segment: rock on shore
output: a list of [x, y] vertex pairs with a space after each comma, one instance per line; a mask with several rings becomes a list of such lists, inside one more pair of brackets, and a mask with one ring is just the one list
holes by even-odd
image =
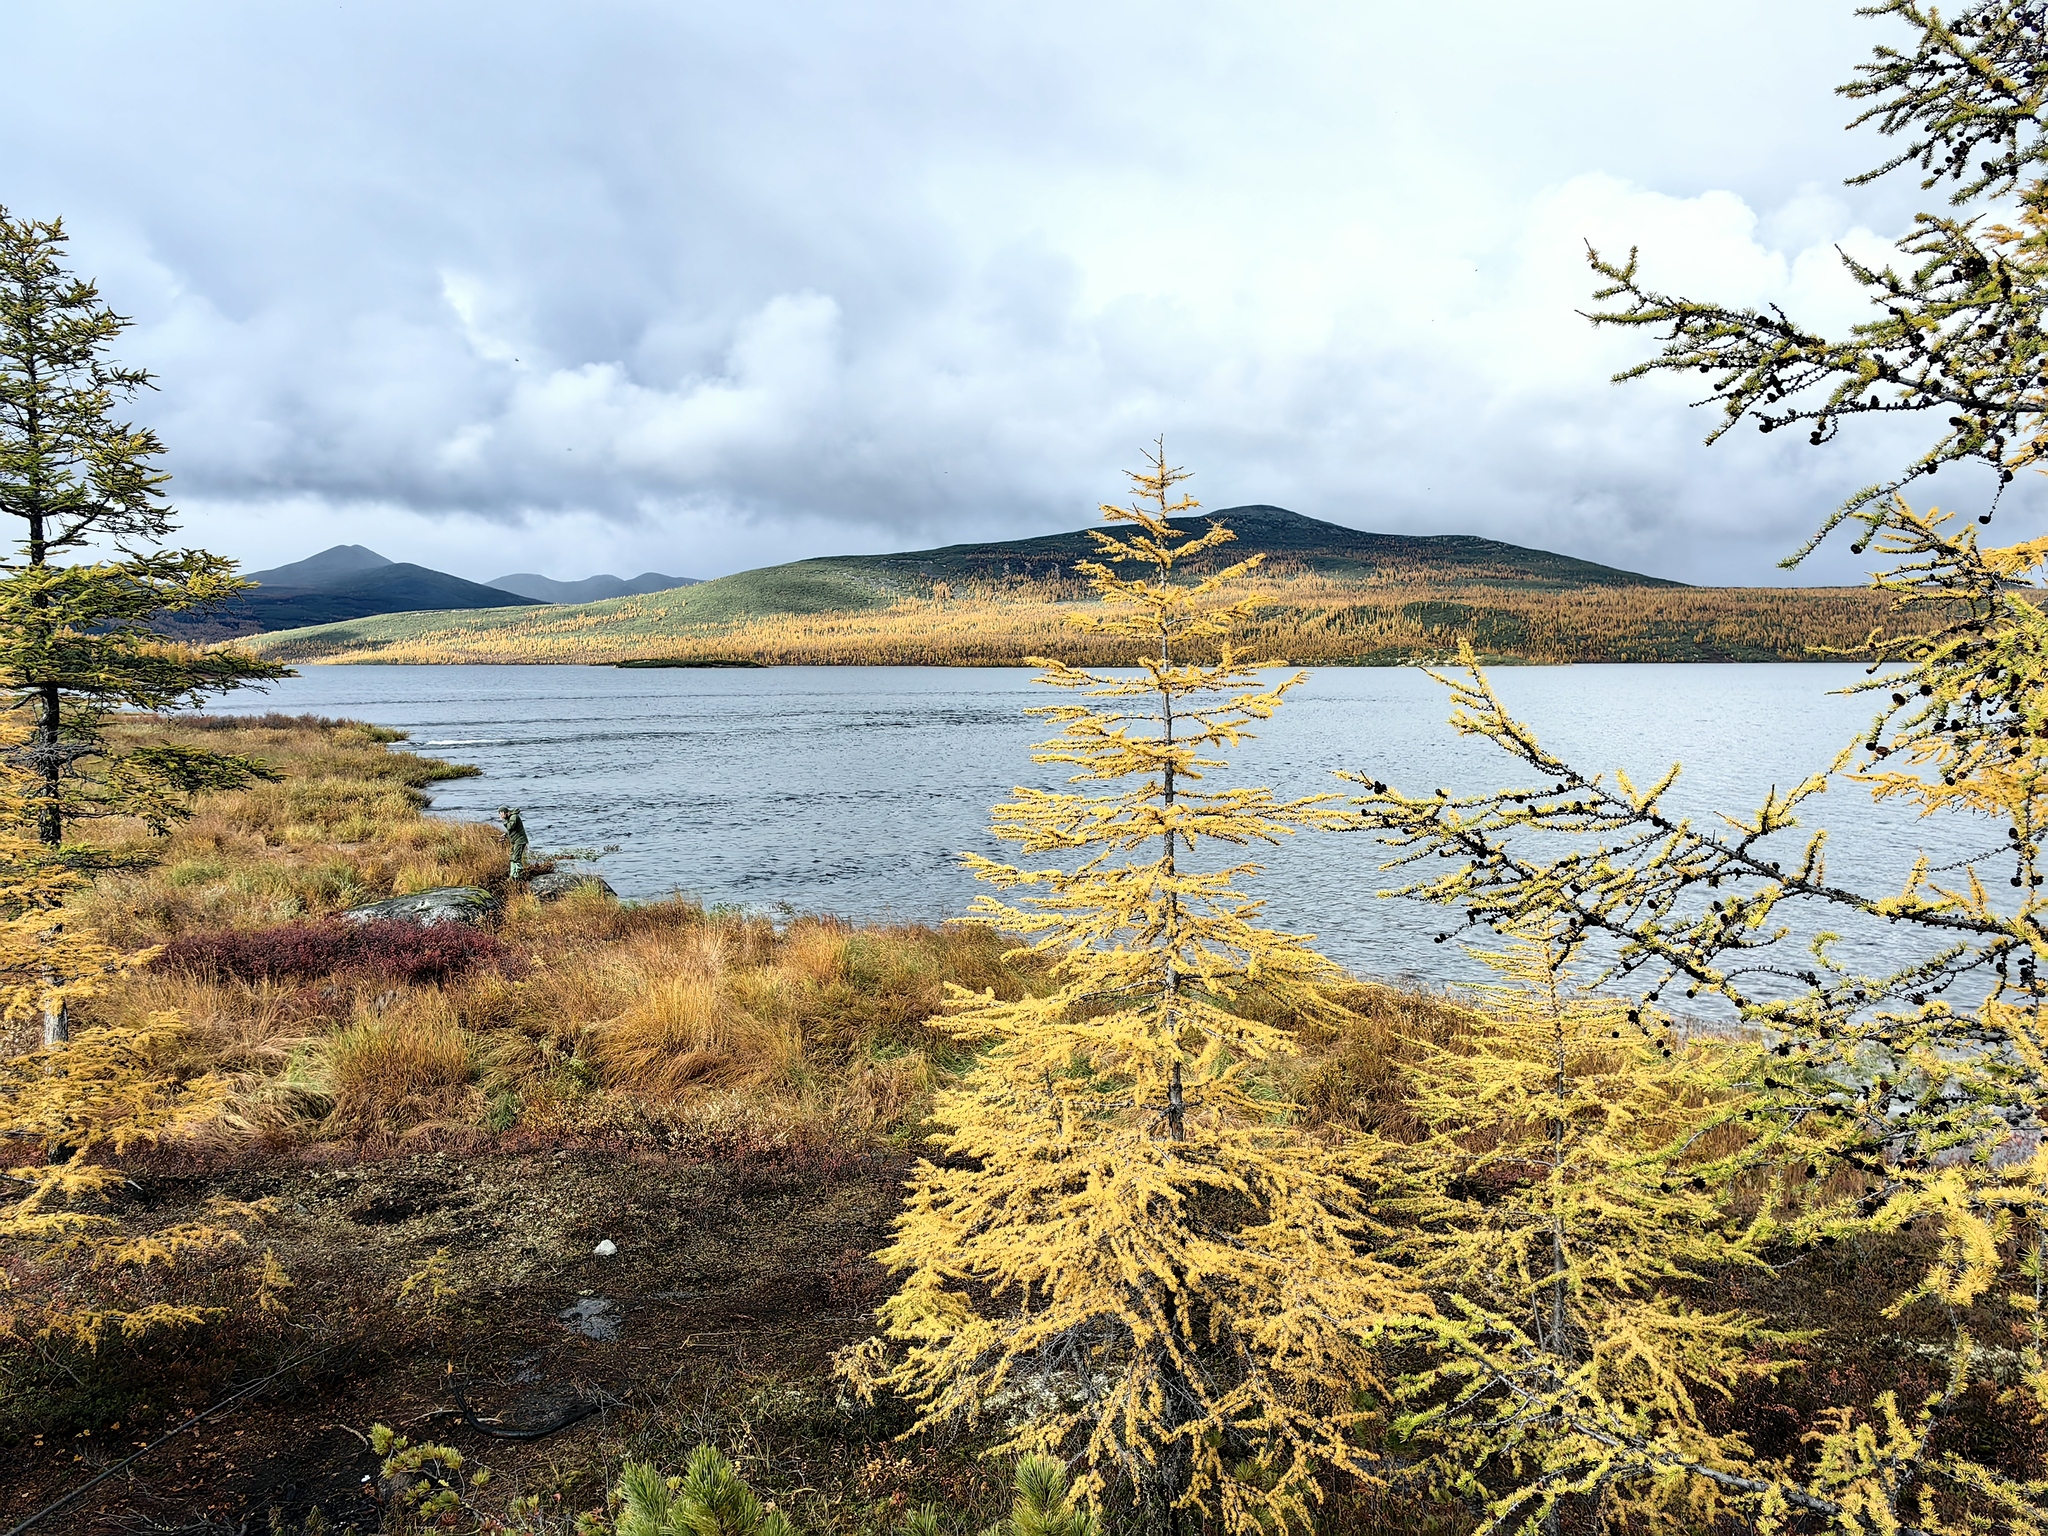
[[453, 922], [482, 927], [503, 904], [492, 892], [476, 887], [449, 887], [402, 895], [350, 908], [340, 915], [359, 924], [377, 921], [402, 921], [424, 926]]

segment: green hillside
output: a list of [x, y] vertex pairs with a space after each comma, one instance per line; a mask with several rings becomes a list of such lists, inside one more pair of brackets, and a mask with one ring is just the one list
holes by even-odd
[[577, 605], [534, 605], [473, 610], [429, 610], [375, 615], [252, 636], [247, 644], [258, 651], [297, 657], [405, 642], [446, 632], [481, 638], [497, 632], [530, 630], [537, 624], [559, 631], [601, 626], [607, 635], [657, 637], [684, 629], [725, 626], [763, 618], [858, 612], [884, 608], [913, 591], [910, 583], [884, 573], [832, 560], [812, 560], [742, 572], [686, 587]]
[[926, 585], [925, 581], [911, 581], [866, 557], [843, 557], [808, 560], [737, 573], [701, 583], [685, 590], [660, 594], [665, 599], [674, 599], [672, 610], [684, 613], [691, 624], [720, 623], [777, 616], [860, 611], [885, 606]]
[[[346, 659], [398, 662], [466, 660], [598, 661], [690, 656], [709, 645], [715, 659], [814, 654], [863, 655], [888, 630], [883, 653], [900, 655], [933, 616], [911, 617], [900, 605], [944, 602], [953, 634], [934, 655], [1028, 655], [1065, 621], [1052, 610], [1091, 598], [1075, 564], [1097, 554], [1085, 530], [1036, 538], [875, 555], [824, 557], [746, 571], [689, 586], [583, 604], [391, 613], [274, 632], [251, 640], [253, 648], [284, 661]], [[1239, 537], [1211, 560], [1234, 560], [1257, 551], [1268, 556], [1265, 574], [1312, 604], [1373, 593], [1396, 604], [1393, 619], [1403, 636], [1434, 633], [1457, 602], [1489, 592], [1492, 600], [1542, 604], [1574, 594], [1696, 590], [1573, 557], [1469, 536], [1418, 537], [1365, 533], [1265, 505], [1215, 512]], [[867, 626], [827, 644], [820, 627]], [[1178, 521], [1193, 530], [1209, 521], [1206, 516]], [[1405, 655], [1409, 637], [1384, 642]], [[971, 619], [962, 604], [990, 610]], [[1324, 590], [1311, 596], [1298, 585], [1305, 581]]]
[[[1593, 586], [1675, 586], [1683, 585], [1559, 554], [1466, 535], [1412, 536], [1363, 532], [1260, 503], [1172, 521], [1179, 528], [1198, 531], [1213, 518], [1223, 520], [1238, 537], [1224, 556], [1232, 560], [1252, 551], [1333, 578], [1463, 579], [1498, 587], [1560, 590]], [[1042, 537], [881, 555], [830, 557], [748, 574], [763, 575], [811, 567], [863, 572], [885, 579], [992, 580], [1070, 575], [1075, 561], [1094, 558], [1095, 549], [1086, 529]]]

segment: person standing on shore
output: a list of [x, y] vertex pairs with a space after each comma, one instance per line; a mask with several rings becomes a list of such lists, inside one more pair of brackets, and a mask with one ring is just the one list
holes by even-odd
[[523, 880], [525, 876], [525, 864], [529, 843], [520, 808], [501, 807], [498, 814], [504, 826], [504, 834], [510, 848], [509, 878], [515, 881]]

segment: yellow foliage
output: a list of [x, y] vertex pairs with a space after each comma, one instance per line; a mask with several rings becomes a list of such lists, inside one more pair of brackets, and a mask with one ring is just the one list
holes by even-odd
[[1333, 820], [1327, 796], [1281, 803], [1264, 789], [1212, 787], [1209, 777], [1299, 678], [1268, 680], [1231, 650], [1227, 634], [1247, 608], [1217, 597], [1257, 560], [1176, 582], [1176, 566], [1230, 541], [1227, 528], [1183, 536], [1166, 519], [1193, 508], [1161, 454], [1139, 475], [1131, 505], [1102, 510], [1129, 533], [1094, 535], [1103, 558], [1085, 567], [1105, 609], [1082, 617], [1139, 675], [1092, 674], [1047, 661], [1042, 681], [1091, 700], [1035, 710], [1063, 727], [1035, 758], [1069, 765], [1092, 793], [1023, 791], [995, 812], [996, 835], [1063, 864], [1029, 869], [970, 858], [976, 875], [1015, 897], [977, 901], [982, 916], [1033, 939], [1029, 951], [1050, 963], [1052, 987], [1014, 1000], [952, 987], [944, 1027], [982, 1052], [958, 1087], [938, 1095], [933, 1114], [945, 1162], [920, 1164], [885, 1262], [904, 1281], [878, 1313], [883, 1335], [842, 1357], [841, 1369], [861, 1392], [895, 1391], [916, 1406], [919, 1428], [955, 1421], [1001, 1428], [999, 1450], [1078, 1456], [1077, 1495], [1093, 1506], [1135, 1500], [1155, 1519], [1174, 1508], [1250, 1532], [1307, 1520], [1327, 1467], [1364, 1474], [1359, 1393], [1375, 1379], [1374, 1328], [1427, 1303], [1397, 1283], [1364, 1244], [1355, 1183], [1368, 1164], [1354, 1140], [1305, 1136], [1253, 1072], [1296, 1049], [1290, 1030], [1232, 1009], [1253, 988], [1271, 1011], [1334, 1021], [1342, 974], [1298, 936], [1257, 927], [1258, 903], [1236, 888], [1257, 866], [1201, 867], [1211, 849], [1263, 845]]
[[[1449, 658], [1463, 640], [1491, 658], [1542, 664], [1582, 662], [1809, 659], [1818, 647], [1850, 647], [1895, 615], [1881, 597], [1864, 589], [1601, 587], [1538, 591], [1471, 571], [1452, 581], [1254, 570], [1242, 574], [1245, 611], [1234, 631], [1242, 645], [1308, 665], [1399, 664]], [[654, 661], [780, 665], [1023, 665], [1033, 656], [1056, 655], [1076, 666], [1114, 666], [1127, 659], [1120, 637], [1075, 626], [1069, 620], [1102, 614], [1101, 599], [1084, 582], [1064, 576], [994, 585], [900, 600], [886, 607], [704, 622], [607, 603], [598, 611], [548, 609], [396, 616], [250, 638], [248, 648], [291, 663], [482, 664], [599, 664]]]
[[397, 1287], [396, 1299], [400, 1305], [417, 1304], [430, 1311], [437, 1309], [445, 1302], [460, 1293], [452, 1280], [449, 1250], [443, 1247], [436, 1250], [420, 1268], [407, 1275]]
[[[1678, 768], [1639, 788], [1626, 774], [1590, 775], [1556, 757], [1503, 706], [1468, 649], [1463, 676], [1447, 677], [1457, 730], [1493, 741], [1541, 782], [1466, 798], [1372, 783], [1359, 800], [1363, 821], [1395, 848], [1394, 868], [1449, 856], [1404, 893], [1465, 910], [1465, 921], [1579, 952], [1596, 933], [1612, 942], [1609, 979], [1630, 978], [1645, 1018], [1667, 987], [1725, 999], [1769, 1050], [1723, 1048], [1724, 1071], [1745, 1073], [1738, 1151], [1698, 1172], [1722, 1206], [1739, 1197], [1781, 1223], [1774, 1240], [1795, 1245], [1929, 1225], [1938, 1233], [1917, 1276], [1880, 1304], [1894, 1318], [1929, 1300], [1954, 1322], [1948, 1389], [1908, 1411], [1890, 1402], [1840, 1412], [1814, 1430], [1819, 1472], [1802, 1482], [1751, 1467], [1726, 1443], [1660, 1441], [1658, 1424], [1686, 1424], [1678, 1398], [1622, 1430], [1599, 1393], [1575, 1386], [1575, 1412], [1558, 1417], [1610, 1491], [1633, 1480], [1674, 1496], [1739, 1501], [1760, 1518], [1779, 1506], [1948, 1529], [1917, 1506], [1936, 1497], [1921, 1475], [2013, 1516], [2035, 1495], [1938, 1442], [1955, 1403], [1991, 1373], [1964, 1324], [1972, 1308], [2002, 1304], [2021, 1338], [2019, 1394], [2048, 1404], [2048, 1361], [2040, 1290], [2048, 1215], [2048, 1031], [2043, 1031], [2042, 826], [2048, 823], [2048, 626], [2019, 573], [2038, 580], [2043, 546], [1983, 551], [1973, 535], [1895, 499], [1865, 516], [1898, 564], [1878, 584], [1904, 603], [1938, 602], [1949, 619], [1935, 630], [1871, 643], [1885, 670], [1852, 690], [1881, 696], [1877, 718], [1823, 771], [1708, 829], [1665, 811]], [[1824, 833], [1804, 830], [1801, 815], [1839, 777], [1932, 815], [1961, 813], [2006, 824], [2006, 846], [1944, 873], [1919, 862], [1896, 893], [1848, 890], [1829, 877]], [[1834, 927], [1846, 919], [1887, 924], [1876, 970], [1841, 956]], [[1816, 933], [1802, 955], [1778, 955], [1796, 911]], [[1804, 837], [1797, 853], [1767, 839]]]
[[161, 1301], [138, 1307], [95, 1304], [76, 1281], [100, 1272], [174, 1266], [182, 1257], [242, 1241], [231, 1221], [262, 1215], [252, 1206], [221, 1207], [213, 1220], [129, 1234], [103, 1207], [126, 1177], [108, 1158], [198, 1126], [219, 1112], [221, 1085], [207, 1078], [182, 1083], [156, 1066], [180, 1030], [175, 1016], [158, 1016], [140, 1027], [94, 1027], [48, 1052], [24, 1052], [0, 1060], [0, 1122], [17, 1147], [42, 1146], [48, 1158], [2, 1169], [14, 1197], [0, 1209], [0, 1242], [22, 1246], [35, 1279], [28, 1289], [7, 1292], [0, 1328], [14, 1336], [63, 1337], [93, 1348], [113, 1329], [133, 1338], [156, 1326], [201, 1321], [202, 1310]]
[[[0, 1168], [0, 1243], [16, 1248], [29, 1262], [25, 1289], [0, 1278], [0, 1335], [62, 1337], [93, 1348], [112, 1330], [132, 1338], [158, 1325], [199, 1321], [201, 1310], [160, 1301], [130, 1307], [93, 1300], [92, 1280], [110, 1272], [171, 1268], [184, 1256], [241, 1240], [229, 1221], [262, 1214], [250, 1207], [223, 1207], [215, 1220], [131, 1233], [105, 1209], [126, 1178], [113, 1160], [141, 1146], [194, 1129], [219, 1113], [223, 1086], [207, 1076], [188, 1080], [163, 1062], [175, 1053], [183, 1025], [175, 1013], [156, 1012], [126, 1026], [68, 1029], [69, 1014], [155, 952], [122, 955], [63, 906], [85, 882], [55, 862], [13, 822], [0, 823], [0, 1003], [10, 1026], [43, 1019], [56, 1023], [50, 1048], [0, 1055], [0, 1126], [13, 1165]], [[0, 794], [17, 806], [30, 803], [27, 775], [10, 768], [0, 775]], [[38, 1161], [20, 1161], [32, 1148], [45, 1154]]]
[[[1576, 988], [1557, 946], [1526, 941], [1484, 958], [1504, 980], [1483, 990], [1468, 1034], [1453, 1045], [1426, 1047], [1408, 1070], [1422, 1136], [1386, 1145], [1376, 1211], [1383, 1252], [1432, 1293], [1443, 1316], [1429, 1341], [1427, 1366], [1404, 1377], [1397, 1394], [1415, 1405], [1400, 1428], [1435, 1448], [1439, 1477], [1456, 1486], [1495, 1468], [1509, 1475], [1505, 1490], [1492, 1492], [1489, 1523], [1548, 1516], [1562, 1490], [1609, 1483], [1609, 1517], [1668, 1502], [1674, 1490], [1653, 1480], [1638, 1490], [1627, 1475], [1644, 1455], [1727, 1465], [1745, 1448], [1705, 1427], [1698, 1393], [1728, 1396], [1738, 1382], [1778, 1371], [1762, 1351], [1778, 1336], [1759, 1316], [1701, 1312], [1687, 1290], [1739, 1266], [1760, 1269], [1755, 1226], [1733, 1222], [1718, 1194], [1727, 1170], [1695, 1151], [1711, 1124], [1731, 1122], [1743, 1107], [1737, 1084], [1752, 1055], [1725, 1045], [1673, 1044], [1669, 1022]], [[1619, 1455], [1610, 1440], [1620, 1430], [1629, 1447]]]
[[[1854, 492], [1788, 565], [1840, 526], [1886, 561], [1870, 592], [1892, 622], [1839, 651], [1865, 661], [1873, 718], [1830, 764], [1755, 808], [1699, 826], [1668, 808], [1677, 766], [1647, 785], [1566, 764], [1502, 707], [1468, 644], [1451, 687], [1454, 728], [1489, 740], [1521, 764], [1531, 781], [1487, 794], [1409, 793], [1376, 781], [1359, 800], [1361, 823], [1395, 846], [1394, 867], [1431, 869], [1402, 893], [1463, 909], [1465, 923], [1601, 954], [1645, 1011], [1669, 989], [1726, 1003], [1763, 1048], [1749, 1053], [1738, 1149], [1708, 1181], [1725, 1207], [1754, 1208], [1786, 1255], [1805, 1245], [1914, 1231], [1919, 1268], [1889, 1294], [1863, 1298], [1948, 1368], [1946, 1386], [1914, 1403], [1888, 1392], [1822, 1415], [1796, 1464], [1743, 1463], [1733, 1447], [1660, 1444], [1652, 1424], [1622, 1425], [1595, 1393], [1550, 1409], [1602, 1469], [1597, 1476], [1546, 1463], [1543, 1497], [1649, 1481], [1729, 1504], [1766, 1531], [1815, 1515], [1846, 1531], [2048, 1531], [2048, 1485], [2037, 1446], [1964, 1421], [1980, 1402], [2038, 1414], [2048, 1399], [2043, 1283], [2048, 1253], [2048, 976], [2048, 750], [2048, 538], [1984, 548], [1974, 526], [1905, 502], [1900, 488], [1949, 464], [1981, 463], [2002, 487], [2042, 457], [2047, 359], [2038, 318], [2048, 286], [2048, 148], [2039, 94], [2013, 93], [2006, 72], [2039, 57], [2041, 16], [2012, 5], [1967, 7], [1950, 23], [1933, 9], [1899, 0], [1872, 7], [1920, 29], [1917, 48], [1883, 49], [1846, 93], [1879, 100], [1866, 116], [1920, 141], [1898, 159], [1965, 182], [1955, 201], [2015, 192], [2021, 227], [1924, 213], [1901, 245], [1910, 265], [1851, 269], [1878, 310], [1835, 341], [1808, 333], [1783, 312], [1736, 309], [1650, 291], [1636, 261], [1591, 260], [1620, 306], [1594, 320], [1661, 332], [1662, 354], [1629, 370], [1711, 374], [1720, 425], [1808, 426], [1815, 446], [1868, 410], [1939, 412], [1934, 442], [1894, 477]], [[1837, 782], [1960, 824], [1977, 853], [1939, 870], [1920, 859], [1897, 890], [1858, 889], [1830, 875], [1825, 834], [1802, 826], [1818, 797]], [[2010, 154], [1967, 170], [1994, 95]], [[1993, 1353], [1974, 1341], [1986, 1327], [2022, 1346]]]

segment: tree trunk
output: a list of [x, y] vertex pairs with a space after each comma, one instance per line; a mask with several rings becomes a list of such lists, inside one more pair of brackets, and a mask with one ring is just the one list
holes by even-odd
[[35, 734], [42, 778], [41, 798], [36, 817], [38, 837], [43, 844], [54, 847], [62, 843], [60, 726], [61, 722], [61, 703], [57, 684], [50, 682], [42, 685], [38, 700], [39, 718]]
[[[42, 784], [36, 818], [37, 838], [47, 846], [58, 846], [62, 839], [62, 813], [59, 799], [61, 766], [60, 747], [61, 701], [57, 683], [46, 680], [37, 685], [37, 718], [32, 737]], [[39, 485], [32, 485], [27, 561], [33, 569], [46, 565], [48, 552]], [[39, 415], [32, 407], [29, 424], [31, 438], [39, 437]], [[31, 364], [30, 377], [33, 383], [35, 370]], [[47, 644], [46, 632], [40, 638]]]
[[[52, 1004], [47, 995], [42, 1010], [43, 1046], [48, 1051], [69, 1042], [68, 1006], [61, 998]], [[49, 978], [53, 984], [56, 978]]]

